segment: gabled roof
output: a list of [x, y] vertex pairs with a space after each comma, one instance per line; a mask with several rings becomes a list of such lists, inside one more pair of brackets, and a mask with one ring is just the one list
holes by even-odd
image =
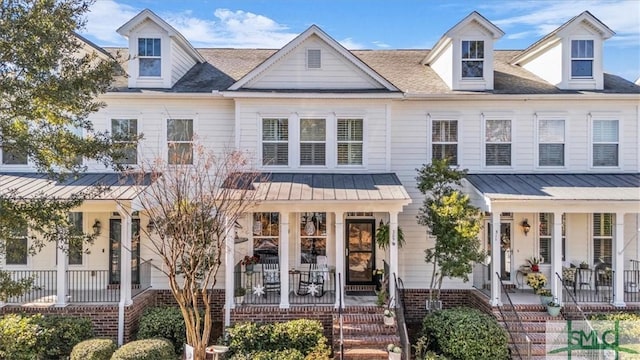
[[252, 80], [275, 63], [284, 57], [310, 37], [314, 35], [319, 37], [319, 38], [358, 68], [390, 91], [398, 91], [395, 85], [376, 72], [336, 41], [324, 32], [316, 25], [312, 25], [305, 31], [290, 42], [248, 73], [229, 88], [229, 90], [238, 90]]
[[131, 32], [138, 26], [148, 19], [156, 24], [166, 31], [170, 37], [171, 37], [191, 56], [198, 62], [202, 63], [206, 61], [198, 51], [196, 51], [186, 38], [173, 27], [149, 9], [144, 9], [139, 13], [119, 28], [116, 31], [123, 36], [128, 37]]
[[87, 47], [95, 51], [98, 55], [106, 60], [107, 59], [113, 59], [114, 57], [108, 52], [103, 48], [97, 45], [91, 41], [76, 32], [73, 32], [73, 36], [77, 38], [82, 43]]
[[423, 64], [430, 64], [440, 53], [458, 32], [463, 28], [472, 23], [476, 23], [485, 29], [495, 40], [500, 38], [505, 34], [502, 30], [492, 23], [479, 13], [474, 11], [467, 16], [451, 28], [441, 37], [433, 48], [428, 56], [424, 59]]
[[616, 33], [589, 12], [590, 11], [584, 11], [563, 24], [559, 27], [533, 44], [523, 51], [517, 56], [511, 60], [511, 64], [518, 64], [524, 60], [536, 54], [544, 49], [560, 40], [558, 35], [565, 29], [575, 24], [584, 23], [588, 24], [591, 28], [596, 30], [600, 34], [603, 39], [608, 39]]

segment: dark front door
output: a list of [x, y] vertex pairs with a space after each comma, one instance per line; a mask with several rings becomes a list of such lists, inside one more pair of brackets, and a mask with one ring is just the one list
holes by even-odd
[[[109, 259], [109, 284], [120, 284], [121, 254], [121, 219], [110, 219], [109, 236], [110, 240]], [[132, 284], [139, 284], [140, 245], [140, 238], [139, 234], [140, 224], [140, 219], [132, 219], [131, 269]]]
[[346, 261], [347, 267], [346, 284], [373, 284], [373, 276], [372, 272], [375, 261], [375, 219], [354, 219], [346, 221]]
[[[511, 280], [511, 256], [512, 252], [511, 235], [511, 222], [501, 222], [500, 227], [500, 238], [501, 244], [500, 249], [501, 267], [499, 272], [502, 280]], [[492, 238], [491, 222], [486, 222], [489, 255], [491, 250], [491, 236]], [[489, 281], [495, 272], [490, 263]]]

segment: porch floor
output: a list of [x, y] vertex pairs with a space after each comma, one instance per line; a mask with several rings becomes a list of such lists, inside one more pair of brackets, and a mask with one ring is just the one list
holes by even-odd
[[[514, 305], [527, 305], [540, 304], [540, 296], [533, 293], [532, 289], [520, 289], [514, 288], [509, 290], [509, 294], [508, 295]], [[577, 300], [579, 304], [606, 305], [611, 305], [611, 303], [606, 296], [596, 292], [595, 290], [579, 290]], [[486, 296], [488, 301], [490, 298], [490, 289], [479, 289], [480, 292]], [[503, 291], [501, 300], [503, 304], [508, 304], [509, 300]], [[565, 303], [572, 302], [571, 297], [564, 293], [563, 296], [563, 300]], [[588, 301], [581, 301], [581, 299], [588, 299]], [[626, 301], [629, 303], [635, 303], [633, 302]]]

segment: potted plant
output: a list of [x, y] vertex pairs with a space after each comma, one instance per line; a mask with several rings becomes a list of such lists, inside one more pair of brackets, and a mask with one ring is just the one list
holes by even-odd
[[561, 305], [554, 299], [554, 300], [549, 302], [547, 305], [547, 310], [548, 314], [555, 317], [559, 315], [561, 309]]
[[531, 287], [534, 291], [534, 293], [536, 293], [541, 289], [545, 287], [546, 285], [547, 280], [544, 274], [537, 272], [533, 272], [528, 274], [526, 280], [526, 284]]
[[375, 289], [376, 291], [380, 291], [384, 274], [384, 269], [374, 269], [372, 272], [374, 284], [375, 284]]
[[389, 326], [390, 326], [394, 325], [395, 321], [395, 312], [390, 309], [385, 309], [383, 315], [384, 325]]
[[[388, 222], [386, 224], [381, 220], [379, 225], [377, 229], [376, 228], [375, 239], [376, 243], [382, 250], [386, 250], [389, 246], [390, 242], [390, 226]], [[397, 245], [401, 249], [405, 242], [403, 232], [400, 226], [398, 226], [397, 231]]]
[[246, 294], [246, 289], [242, 287], [239, 287], [234, 290], [234, 296], [236, 305], [242, 305], [244, 298], [244, 297]]
[[532, 258], [527, 260], [527, 261], [532, 272], [538, 272], [539, 270], [539, 264], [543, 262], [543, 258], [541, 257], [532, 257]]
[[401, 360], [402, 352], [402, 348], [394, 344], [391, 343], [387, 345], [387, 349], [389, 357], [387, 358], [390, 360]]
[[246, 255], [241, 261], [241, 265], [245, 265], [245, 271], [248, 272], [253, 272], [253, 266], [259, 262], [260, 258], [258, 255], [254, 255], [250, 256]]
[[545, 306], [546, 305], [553, 300], [553, 297], [551, 291], [548, 289], [539, 289], [537, 292], [537, 293], [540, 297], [541, 305]]

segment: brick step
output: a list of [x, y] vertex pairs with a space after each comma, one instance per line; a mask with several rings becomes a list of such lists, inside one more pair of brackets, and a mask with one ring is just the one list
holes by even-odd
[[[562, 320], [562, 317], [554, 317], [550, 315], [546, 312], [538, 311], [540, 312], [530, 311], [525, 312], [518, 312], [519, 319], [523, 322], [540, 322], [556, 320]], [[516, 320], [516, 317], [512, 315], [508, 315], [502, 320], [507, 321], [512, 320]], [[498, 316], [497, 317], [498, 319], [502, 319]]]
[[[522, 326], [526, 332], [531, 333], [544, 333], [549, 330], [550, 331], [564, 331], [566, 328], [566, 324], [562, 323], [559, 323], [551, 325], [545, 322], [523, 322]], [[522, 329], [519, 328], [517, 323], [513, 322], [509, 322], [508, 324], [510, 330], [518, 332]]]
[[[344, 359], [349, 360], [388, 360], [388, 353], [384, 350], [379, 349], [375, 348], [364, 348], [362, 349], [345, 349], [344, 354]], [[339, 350], [334, 352], [336, 355], [336, 359], [339, 359]]]
[[[373, 334], [396, 335], [396, 326], [386, 326], [381, 323], [343, 323], [343, 335], [354, 334]], [[340, 329], [338, 323], [334, 323], [333, 328], [334, 334], [339, 334]]]
[[[382, 311], [378, 312], [370, 313], [351, 313], [343, 314], [343, 325], [348, 323], [352, 324], [357, 323], [378, 323], [383, 324], [383, 316], [384, 316]], [[334, 323], [337, 323], [340, 319], [336, 316], [334, 319]]]

